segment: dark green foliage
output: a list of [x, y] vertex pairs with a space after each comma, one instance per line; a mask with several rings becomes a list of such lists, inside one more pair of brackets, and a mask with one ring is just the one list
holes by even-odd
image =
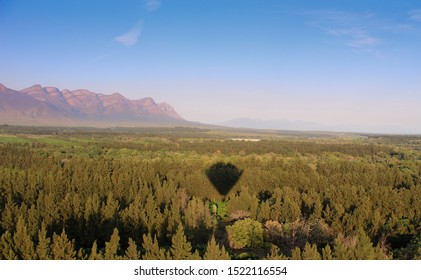
[[231, 136], [200, 129], [174, 128], [112, 129], [21, 128], [3, 127], [0, 139], [0, 259], [196, 259], [201, 258], [266, 259], [417, 259], [421, 258], [420, 240], [421, 186], [421, 137], [389, 136], [309, 139], [304, 137], [273, 138], [260, 134], [261, 142], [231, 141]]

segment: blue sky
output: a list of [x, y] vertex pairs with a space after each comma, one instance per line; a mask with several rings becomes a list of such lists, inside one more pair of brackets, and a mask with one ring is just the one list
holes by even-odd
[[124, 1], [60, 0], [15, 1], [0, 0], [0, 82], [13, 89], [21, 89], [34, 84], [70, 89], [84, 88], [107, 94], [118, 92], [132, 99], [150, 96], [159, 102], [167, 101], [186, 119], [211, 123], [242, 117], [261, 119], [284, 119], [310, 121], [330, 125], [352, 125], [363, 130], [421, 133], [421, 1], [388, 0], [310, 1], [212, 0], [206, 1], [188, 0], [132, 0]]

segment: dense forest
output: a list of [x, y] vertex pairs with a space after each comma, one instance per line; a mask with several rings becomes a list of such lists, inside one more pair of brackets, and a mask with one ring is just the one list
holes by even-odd
[[[276, 132], [263, 134], [228, 132], [189, 128], [129, 129], [94, 130], [90, 129], [28, 128], [1, 126], [0, 131], [0, 259], [315, 259], [421, 259], [421, 137], [410, 136], [354, 135], [285, 135]], [[246, 139], [241, 142], [233, 137]], [[253, 138], [260, 141], [244, 141]]]

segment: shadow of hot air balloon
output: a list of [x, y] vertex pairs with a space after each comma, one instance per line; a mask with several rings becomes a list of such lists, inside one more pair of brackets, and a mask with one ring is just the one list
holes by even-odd
[[206, 174], [208, 178], [215, 188], [221, 195], [226, 196], [227, 194], [232, 188], [240, 178], [244, 170], [239, 170], [234, 164], [228, 163], [219, 162], [214, 164], [208, 169], [206, 170]]

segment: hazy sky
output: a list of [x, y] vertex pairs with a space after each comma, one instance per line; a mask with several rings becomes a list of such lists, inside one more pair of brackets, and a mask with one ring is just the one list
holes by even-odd
[[421, 1], [389, 0], [298, 1], [242, 0], [140, 0], [118, 1], [60, 0], [14, 1], [0, 0], [0, 82], [13, 89], [21, 89], [34, 84], [70, 89], [84, 88], [107, 94], [118, 92], [132, 99], [150, 96], [159, 102], [168, 101], [185, 119], [211, 123], [242, 117], [265, 119], [284, 119], [310, 121], [331, 125], [343, 124], [376, 127], [394, 127], [399, 131], [421, 133]]

